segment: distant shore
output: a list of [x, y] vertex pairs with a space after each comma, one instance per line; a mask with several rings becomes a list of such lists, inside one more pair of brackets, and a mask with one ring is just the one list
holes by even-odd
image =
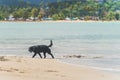
[[100, 71], [88, 68], [89, 67], [81, 67], [73, 65], [67, 64], [60, 62], [56, 59], [47, 59], [33, 58], [25, 57], [9, 56], [0, 56], [0, 80], [120, 80], [120, 79], [119, 75], [112, 74], [101, 72], [103, 71]]
[[91, 20], [86, 20], [88, 21], [82, 20], [45, 20], [43, 21], [0, 21], [1, 22], [120, 22], [120, 21], [116, 21], [114, 20], [110, 21], [106, 21], [98, 20], [99, 21]]

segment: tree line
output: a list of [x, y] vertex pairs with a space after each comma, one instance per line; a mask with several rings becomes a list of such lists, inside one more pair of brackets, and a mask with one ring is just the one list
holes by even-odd
[[0, 20], [8, 20], [9, 16], [12, 14], [16, 21], [17, 20], [26, 20], [30, 18], [31, 17], [34, 19], [31, 19], [35, 21], [37, 17], [37, 20], [41, 20], [45, 18], [52, 18], [54, 20], [63, 20], [67, 17], [71, 19], [71, 20], [75, 18], [83, 20], [120, 20], [120, 0], [89, 0], [70, 0], [62, 1], [57, 0], [57, 2], [47, 3], [40, 2], [39, 5], [32, 5], [28, 2], [21, 2], [21, 5], [3, 5], [0, 6]]

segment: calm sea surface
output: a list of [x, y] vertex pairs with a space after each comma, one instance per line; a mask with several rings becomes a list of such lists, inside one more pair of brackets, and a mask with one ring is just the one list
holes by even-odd
[[[52, 48], [52, 51], [56, 58], [58, 58], [62, 61], [63, 61], [74, 64], [86, 65], [94, 68], [108, 71], [112, 71], [120, 73], [120, 23], [118, 22], [83, 22], [57, 22], [0, 22], [0, 55], [9, 55], [26, 56], [30, 57], [34, 54], [28, 52], [28, 47], [33, 45], [44, 44], [49, 45], [50, 40], [52, 39], [54, 44]], [[72, 55], [81, 55], [85, 57], [81, 58], [67, 58], [63, 56], [70, 56]], [[48, 57], [49, 58], [50, 58], [49, 54]]]

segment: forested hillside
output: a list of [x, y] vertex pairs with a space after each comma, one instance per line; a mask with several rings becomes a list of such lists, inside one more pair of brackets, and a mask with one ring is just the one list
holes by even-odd
[[120, 0], [0, 0], [0, 20], [8, 20], [10, 15], [12, 15], [15, 20], [23, 20], [30, 19], [31, 16], [33, 19], [34, 20], [42, 20], [44, 18], [51, 18], [55, 20], [64, 20], [66, 18], [74, 19], [89, 20], [119, 20], [120, 18]]
[[20, 5], [22, 3], [28, 3], [32, 5], [32, 4], [36, 5], [34, 4], [38, 5], [42, 2], [44, 2], [44, 4], [54, 2], [61, 1], [65, 1], [63, 0], [0, 0], [0, 5], [9, 5], [7, 6], [11, 5], [16, 6], [16, 5]]

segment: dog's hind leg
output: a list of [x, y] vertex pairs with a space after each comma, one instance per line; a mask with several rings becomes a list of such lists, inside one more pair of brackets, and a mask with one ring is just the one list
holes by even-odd
[[52, 54], [50, 49], [49, 48], [47, 52], [50, 56], [51, 55], [52, 58], [54, 58], [53, 54]]
[[35, 54], [31, 57], [34, 58], [35, 57], [37, 53], [33, 53]]
[[51, 58], [54, 58], [53, 54], [49, 54], [53, 57]]
[[49, 54], [53, 57], [51, 58], [54, 58], [53, 54], [51, 53], [47, 53]]
[[38, 53], [40, 57], [41, 59], [42, 57], [40, 53]]

